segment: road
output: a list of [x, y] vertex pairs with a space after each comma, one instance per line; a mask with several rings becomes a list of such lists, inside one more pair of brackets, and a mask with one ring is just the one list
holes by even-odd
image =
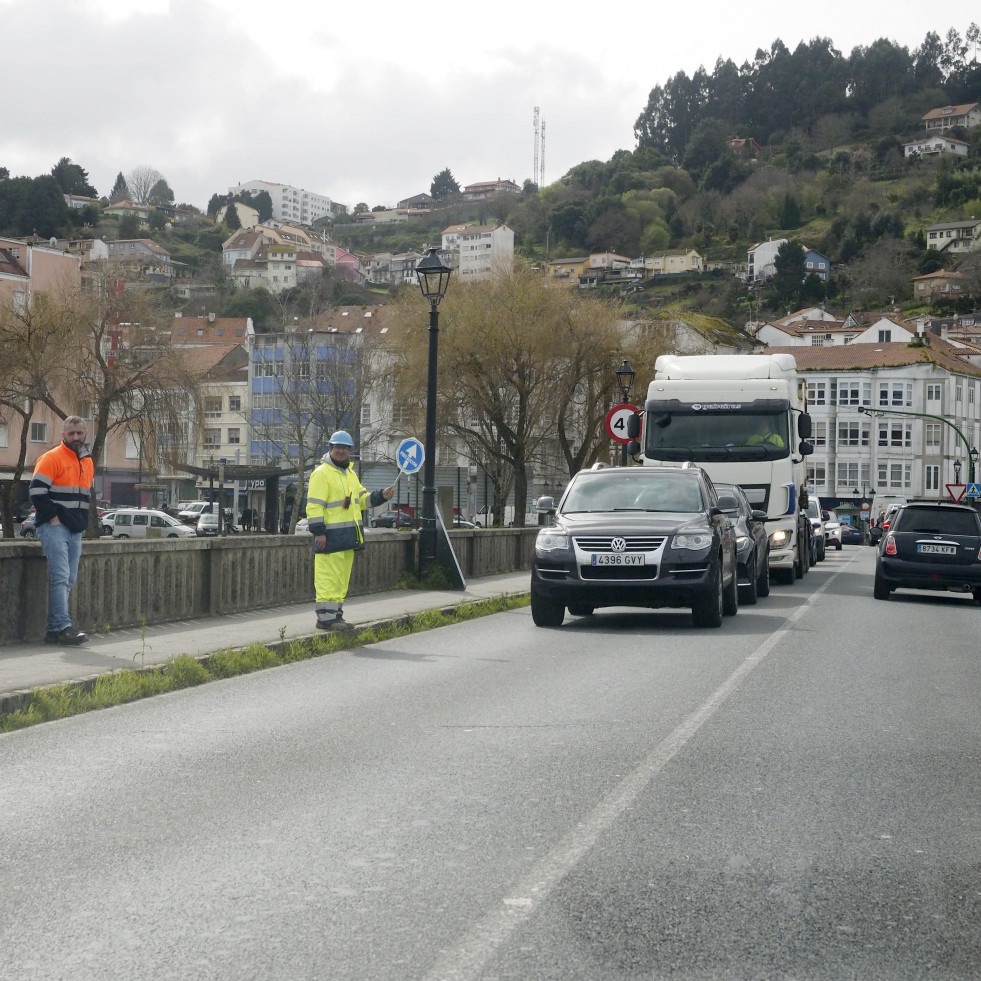
[[977, 634], [981, 611], [964, 598], [900, 593], [887, 603], [872, 600], [873, 550], [846, 546], [793, 586], [781, 586], [717, 630], [694, 630], [684, 612], [615, 611], [540, 631], [524, 609], [0, 737], [0, 979], [254, 979], [258, 981], [532, 979], [975, 979], [981, 976], [981, 751]]

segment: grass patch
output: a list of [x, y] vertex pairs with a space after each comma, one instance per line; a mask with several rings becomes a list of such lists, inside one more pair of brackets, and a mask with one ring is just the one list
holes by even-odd
[[530, 600], [526, 593], [461, 604], [444, 610], [429, 610], [345, 634], [330, 633], [305, 639], [284, 641], [274, 647], [255, 644], [243, 649], [224, 649], [199, 660], [186, 655], [180, 655], [159, 666], [123, 670], [101, 676], [93, 682], [35, 689], [25, 707], [0, 715], [0, 733], [9, 732], [35, 725], [202, 684], [373, 644], [526, 606]]

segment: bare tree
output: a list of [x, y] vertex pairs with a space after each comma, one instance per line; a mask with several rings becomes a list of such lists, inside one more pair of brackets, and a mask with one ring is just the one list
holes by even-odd
[[133, 203], [144, 205], [150, 203], [151, 195], [158, 182], [164, 181], [163, 176], [155, 169], [147, 165], [137, 165], [126, 178], [126, 184], [132, 196]]

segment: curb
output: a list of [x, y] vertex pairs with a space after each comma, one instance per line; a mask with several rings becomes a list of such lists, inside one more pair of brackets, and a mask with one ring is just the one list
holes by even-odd
[[[150, 672], [159, 670], [169, 662], [169, 659], [150, 665], [117, 669], [66, 681], [8, 692], [0, 692], [0, 717], [27, 708], [36, 693], [51, 690], [90, 691], [100, 679], [122, 671]], [[430, 612], [451, 615], [461, 607], [487, 601], [468, 599], [456, 603], [362, 623], [352, 623], [355, 630], [350, 632], [356, 635], [367, 630], [378, 629], [386, 630], [401, 624], [410, 624], [413, 619]], [[288, 644], [306, 641], [323, 634], [311, 633], [294, 636], [288, 640], [278, 640], [261, 645], [277, 652]], [[207, 668], [214, 651], [207, 654], [192, 656], [193, 660]], [[495, 598], [501, 599], [528, 595], [528, 591], [502, 592]], [[218, 650], [242, 651], [253, 645], [240, 645], [236, 647], [221, 648]]]

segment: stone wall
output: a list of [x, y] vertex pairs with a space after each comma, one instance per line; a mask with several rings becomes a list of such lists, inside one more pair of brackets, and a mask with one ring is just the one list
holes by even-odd
[[[306, 536], [243, 535], [224, 538], [131, 541], [103, 539], [84, 540], [78, 578], [71, 600], [73, 623], [88, 632], [110, 628], [119, 629], [286, 605], [314, 600], [312, 540]], [[47, 569], [40, 543], [0, 539], [0, 646], [44, 639], [47, 604]], [[537, 528], [508, 529], [450, 532], [450, 536], [463, 574], [469, 579], [530, 567]], [[388, 590], [406, 573], [417, 569], [417, 534], [413, 532], [390, 532], [367, 535], [366, 549], [356, 554], [350, 596]]]

